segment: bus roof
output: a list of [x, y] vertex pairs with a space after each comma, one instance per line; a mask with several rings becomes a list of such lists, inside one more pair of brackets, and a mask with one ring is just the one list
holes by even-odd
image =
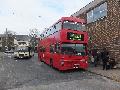
[[85, 23], [85, 21], [86, 20], [75, 17], [63, 17], [58, 21], [62, 21], [66, 20], [79, 22]]
[[53, 24], [48, 28], [45, 29], [47, 30], [44, 30], [41, 34], [47, 31], [48, 29], [53, 26], [60, 21], [69, 20], [70, 21], [74, 21], [78, 22], [85, 23], [85, 21], [86, 20], [75, 17], [61, 17], [61, 19], [60, 19], [56, 22]]

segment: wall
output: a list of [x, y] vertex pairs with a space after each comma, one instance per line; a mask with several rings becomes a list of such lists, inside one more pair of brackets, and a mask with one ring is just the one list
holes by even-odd
[[[89, 34], [89, 35], [91, 38], [89, 43], [89, 47], [92, 48], [94, 47], [92, 46], [97, 46], [95, 47], [102, 49], [104, 47], [105, 47], [109, 50], [110, 54], [111, 57], [116, 58], [117, 61], [120, 61], [120, 2], [119, 4], [117, 0], [107, 0], [107, 17], [105, 17], [96, 21], [97, 22], [90, 23], [85, 26], [87, 26], [87, 30]], [[77, 17], [86, 19], [87, 15], [86, 13], [88, 12], [86, 10], [85, 12], [81, 14], [78, 16]]]

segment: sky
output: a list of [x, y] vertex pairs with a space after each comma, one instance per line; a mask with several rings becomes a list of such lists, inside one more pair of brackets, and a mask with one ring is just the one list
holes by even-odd
[[39, 33], [43, 32], [44, 29], [49, 27], [58, 20], [62, 17], [68, 17], [79, 10], [86, 5], [92, 1], [94, 0], [0, 0], [0, 34], [4, 33], [6, 29], [12, 31], [16, 32], [16, 34], [28, 34], [30, 33], [30, 29], [34, 29], [34, 28], [38, 29]]

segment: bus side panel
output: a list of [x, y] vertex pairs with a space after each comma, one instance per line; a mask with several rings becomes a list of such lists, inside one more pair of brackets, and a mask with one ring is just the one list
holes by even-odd
[[54, 32], [54, 35], [48, 37], [48, 43], [49, 41], [48, 48], [47, 58], [49, 62], [50, 65], [50, 61], [52, 58], [53, 63], [53, 67], [58, 68], [58, 60], [60, 59], [57, 59], [61, 56], [57, 54], [56, 51], [52, 52], [50, 52], [50, 45], [54, 45], [54, 51], [55, 49], [55, 44], [60, 41], [60, 35], [57, 31], [55, 34]]
[[49, 58], [49, 52], [45, 52], [45, 58], [44, 59], [46, 63], [50, 65]]
[[38, 54], [39, 61], [42, 61], [43, 59], [43, 54], [44, 53], [40, 52]]
[[53, 56], [53, 63], [54, 61], [53, 66], [58, 69], [59, 69], [60, 65], [59, 61], [60, 63], [60, 54], [55, 53]]

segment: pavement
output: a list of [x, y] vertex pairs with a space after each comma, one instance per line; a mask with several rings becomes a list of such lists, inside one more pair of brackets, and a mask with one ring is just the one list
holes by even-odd
[[120, 68], [112, 69], [106, 70], [102, 70], [102, 65], [97, 65], [99, 66], [95, 67], [91, 65], [90, 65], [88, 69], [88, 71], [94, 73], [108, 78], [112, 80], [114, 80], [118, 82], [120, 82]]

